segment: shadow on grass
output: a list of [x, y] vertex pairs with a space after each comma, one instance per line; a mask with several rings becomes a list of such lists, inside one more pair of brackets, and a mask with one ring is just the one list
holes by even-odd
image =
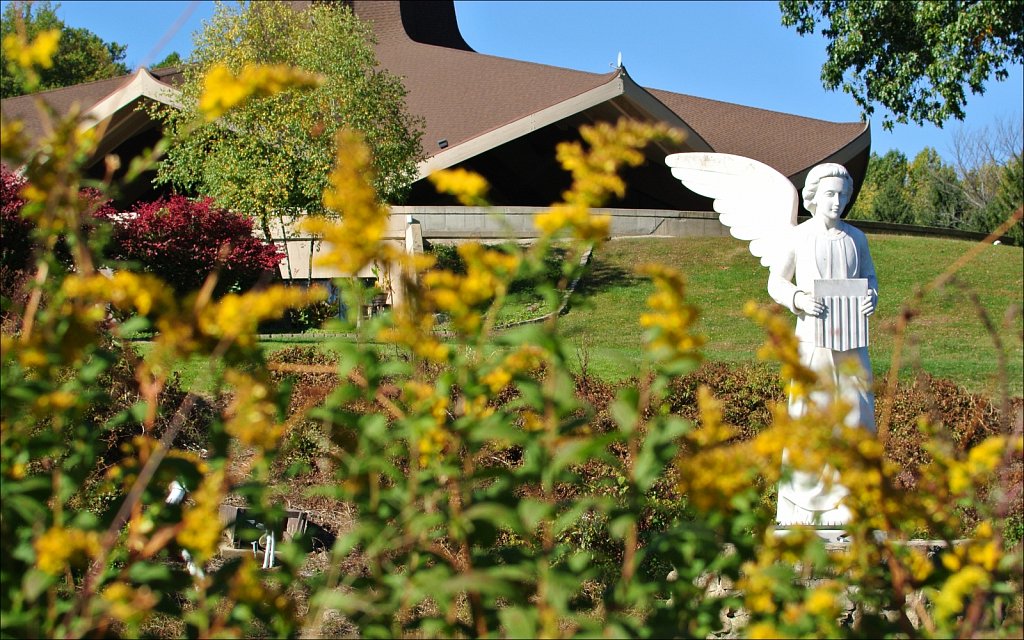
[[616, 288], [628, 288], [646, 282], [646, 278], [641, 277], [636, 274], [617, 265], [602, 261], [598, 259], [593, 261], [589, 264], [576, 289], [576, 296], [585, 297]]

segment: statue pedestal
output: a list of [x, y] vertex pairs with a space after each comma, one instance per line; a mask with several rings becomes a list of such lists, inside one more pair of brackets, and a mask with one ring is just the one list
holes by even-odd
[[845, 530], [835, 525], [827, 525], [817, 526], [801, 524], [790, 524], [786, 525], [780, 524], [773, 527], [773, 535], [777, 537], [782, 537], [797, 531], [813, 530], [815, 534], [828, 544], [839, 543], [844, 543], [847, 539], [847, 534]]

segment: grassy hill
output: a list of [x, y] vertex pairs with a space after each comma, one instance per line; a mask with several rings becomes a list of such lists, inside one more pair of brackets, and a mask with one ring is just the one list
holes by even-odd
[[[699, 329], [707, 336], [706, 355], [710, 360], [735, 361], [751, 360], [764, 335], [742, 312], [745, 301], [770, 302], [766, 289], [767, 271], [747, 250], [746, 243], [730, 238], [673, 238], [669, 239], [621, 239], [611, 241], [594, 254], [590, 272], [581, 283], [571, 309], [562, 320], [563, 333], [589, 358], [589, 371], [607, 379], [620, 379], [637, 373], [642, 333], [636, 320], [653, 288], [648, 281], [635, 275], [635, 267], [645, 262], [659, 262], [679, 268], [687, 275], [690, 298], [704, 310]], [[991, 246], [960, 271], [954, 283], [927, 296], [911, 323], [901, 376], [909, 377], [917, 369], [956, 381], [971, 390], [995, 394], [998, 388], [996, 347], [971, 299], [975, 294], [1001, 340], [1009, 369], [1010, 394], [1021, 396], [1024, 384], [1021, 305], [1024, 288], [1024, 251], [1019, 247]], [[974, 245], [967, 241], [876, 235], [869, 238], [879, 280], [879, 308], [871, 322], [872, 340], [870, 351], [876, 377], [889, 371], [893, 350], [895, 321], [918, 287], [935, 278]]]

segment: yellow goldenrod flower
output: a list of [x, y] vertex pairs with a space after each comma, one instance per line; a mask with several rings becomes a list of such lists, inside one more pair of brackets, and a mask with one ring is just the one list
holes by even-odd
[[100, 549], [99, 536], [96, 532], [54, 526], [37, 539], [34, 545], [37, 557], [36, 564], [40, 570], [53, 575], [59, 575], [70, 565], [80, 565], [99, 554]]
[[967, 599], [972, 596], [976, 589], [988, 587], [990, 575], [982, 568], [975, 566], [968, 566], [950, 576], [938, 592], [934, 595], [935, 615], [938, 620], [946, 621], [961, 613], [964, 609]]
[[221, 117], [228, 111], [253, 98], [269, 97], [287, 89], [317, 87], [322, 81], [321, 77], [287, 65], [246, 65], [239, 74], [235, 75], [226, 65], [219, 63], [208, 69], [203, 81], [203, 89], [199, 99], [199, 109], [208, 122]]
[[688, 360], [696, 364], [702, 359], [699, 349], [704, 344], [704, 337], [693, 333], [692, 329], [699, 316], [699, 309], [686, 301], [684, 276], [676, 270], [658, 264], [648, 264], [640, 267], [639, 272], [651, 278], [655, 286], [655, 293], [648, 297], [647, 304], [651, 311], [640, 315], [640, 325], [649, 330], [646, 336], [647, 348], [658, 361], [665, 362], [675, 362]]
[[434, 184], [438, 192], [454, 195], [464, 206], [486, 206], [485, 198], [488, 187], [487, 181], [479, 174], [460, 168], [436, 171], [429, 176], [429, 180]]
[[225, 375], [225, 380], [234, 386], [235, 392], [232, 400], [226, 412], [228, 418], [225, 427], [226, 431], [245, 445], [258, 447], [264, 451], [275, 449], [284, 433], [284, 426], [277, 421], [277, 406], [272, 399], [269, 382], [235, 370], [228, 370]]
[[57, 50], [61, 34], [59, 29], [50, 29], [39, 33], [32, 42], [28, 44], [19, 34], [9, 34], [3, 38], [2, 45], [4, 58], [12, 61], [22, 69], [28, 69], [35, 66], [46, 68], [51, 68], [53, 64], [52, 59]]
[[814, 615], [827, 616], [835, 617], [838, 613], [840, 608], [838, 599], [834, 586], [823, 586], [811, 592], [805, 604], [806, 611]]
[[122, 582], [115, 582], [104, 589], [101, 595], [108, 608], [108, 613], [114, 618], [126, 624], [139, 624], [148, 618], [159, 599], [150, 588], [144, 585], [134, 588]]
[[189, 550], [195, 562], [200, 565], [212, 557], [216, 553], [221, 534], [221, 522], [218, 514], [220, 504], [226, 494], [224, 470], [218, 470], [205, 476], [199, 487], [191, 495], [194, 503], [185, 510], [182, 517], [182, 528], [177, 535], [177, 541], [183, 547]]

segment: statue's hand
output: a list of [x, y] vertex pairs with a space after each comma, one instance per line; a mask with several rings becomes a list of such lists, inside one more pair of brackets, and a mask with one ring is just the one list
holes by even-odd
[[868, 316], [872, 315], [876, 309], [877, 301], [877, 293], [875, 290], [871, 289], [868, 296], [862, 296], [860, 299], [860, 311], [861, 315]]
[[825, 308], [823, 303], [809, 294], [804, 292], [798, 292], [794, 297], [794, 307], [809, 316], [820, 317], [823, 313]]

